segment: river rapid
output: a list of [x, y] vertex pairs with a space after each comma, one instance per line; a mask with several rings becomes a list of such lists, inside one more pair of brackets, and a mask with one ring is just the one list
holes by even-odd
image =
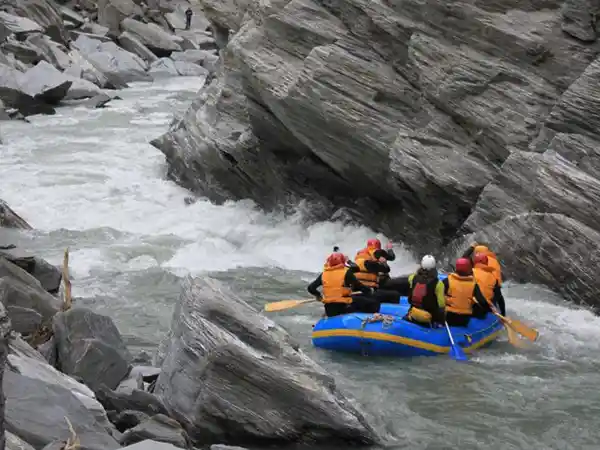
[[[185, 111], [202, 80], [189, 77], [133, 84], [105, 109], [61, 108], [55, 116], [30, 117], [31, 123], [1, 122], [1, 132], [5, 145], [0, 145], [0, 196], [36, 229], [31, 232], [12, 232], [16, 245], [34, 251], [54, 264], [61, 264], [64, 247], [70, 247], [74, 294], [78, 303], [112, 317], [134, 351], [153, 352], [168, 328], [182, 275], [212, 276], [235, 286], [243, 298], [259, 308], [267, 301], [306, 297], [305, 286], [316, 274], [334, 244], [351, 256], [374, 234], [370, 229], [327, 222], [305, 226], [301, 212], [292, 217], [265, 214], [254, 208], [252, 202], [231, 202], [218, 206], [201, 199], [187, 206], [188, 192], [167, 179], [164, 156], [147, 142], [165, 132], [174, 115]], [[514, 350], [505, 340], [475, 355], [469, 364], [459, 364], [445, 357], [406, 360], [370, 359], [315, 350], [310, 343], [311, 326], [323, 312], [317, 304], [274, 316], [277, 321], [303, 343], [304, 351], [330, 371], [341, 375], [343, 389], [360, 403], [368, 416], [389, 440], [391, 448], [430, 449], [595, 449], [600, 448], [600, 319], [585, 310], [576, 309], [540, 286], [508, 284], [505, 290], [509, 315], [525, 320], [540, 330], [540, 341], [526, 350]], [[411, 256], [396, 245], [397, 261], [392, 264], [394, 274], [403, 274], [417, 267]]]

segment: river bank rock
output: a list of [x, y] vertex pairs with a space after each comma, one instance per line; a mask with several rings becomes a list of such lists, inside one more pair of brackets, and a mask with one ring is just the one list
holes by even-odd
[[[129, 82], [153, 80], [149, 64], [176, 51], [211, 47], [212, 37], [206, 34], [207, 22], [199, 8], [195, 13], [195, 20], [201, 27], [188, 30], [175, 30], [165, 16], [182, 19], [185, 11], [180, 5], [173, 7], [163, 2], [151, 2], [141, 5], [130, 0], [89, 0], [68, 5], [57, 5], [54, 0], [8, 0], [0, 6], [0, 100], [5, 108], [18, 111], [23, 117], [36, 114], [55, 114], [55, 107], [73, 100], [97, 97], [104, 94], [103, 89], [119, 89], [127, 87]], [[205, 72], [196, 66], [180, 61], [176, 70], [168, 72], [168, 76], [202, 76]], [[1, 111], [0, 116], [4, 120], [15, 117], [12, 113]], [[91, 107], [104, 106], [105, 102], [95, 101], [85, 105]]]
[[[248, 197], [267, 210], [304, 200], [321, 205], [311, 218], [328, 220], [340, 214], [403, 241], [419, 254], [449, 252], [465, 236], [524, 214], [546, 213], [562, 215], [599, 232], [594, 210], [584, 219], [594, 197], [598, 176], [585, 162], [596, 161], [600, 107], [598, 40], [593, 25], [595, 10], [592, 4], [551, 0], [518, 5], [512, 0], [490, 2], [427, 1], [409, 0], [397, 3], [338, 0], [324, 3], [317, 0], [290, 0], [274, 3], [251, 1], [240, 7], [236, 2], [203, 0], [204, 10], [220, 39], [229, 34], [215, 78], [201, 90], [189, 111], [164, 135], [152, 142], [167, 156], [170, 177], [182, 185], [217, 202]], [[544, 280], [553, 288], [562, 288], [546, 274], [572, 270], [568, 259], [543, 259], [530, 254], [526, 257], [536, 261], [533, 279]], [[564, 295], [577, 302], [589, 298], [586, 289], [600, 290], [600, 280], [596, 285], [583, 282]], [[531, 229], [523, 223], [524, 228], [551, 240], [546, 228]], [[506, 272], [519, 273], [519, 263]], [[559, 163], [553, 152], [568, 161]], [[524, 252], [529, 246], [524, 242], [518, 245]], [[500, 255], [510, 264], [512, 256]]]
[[113, 322], [109, 317], [98, 314], [83, 308], [73, 308], [67, 311], [56, 314], [53, 320], [53, 329], [57, 352], [58, 365], [61, 371], [66, 374], [79, 377], [85, 384], [94, 389], [104, 385], [111, 389], [115, 389], [131, 370], [130, 362], [132, 358], [122, 339], [120, 334]]
[[175, 308], [170, 334], [162, 344], [157, 358], [162, 369], [157, 381], [155, 391], [171, 413], [184, 427], [195, 442], [217, 443], [265, 442], [278, 443], [308, 441], [329, 442], [343, 442], [347, 445], [371, 444], [378, 438], [364, 418], [338, 390], [332, 377], [305, 355], [282, 328], [263, 316], [213, 279], [195, 280], [188, 277], [183, 283], [181, 297]]
[[22, 219], [19, 215], [13, 211], [7, 203], [0, 199], [0, 227], [12, 228], [23, 229], [33, 229], [24, 219]]

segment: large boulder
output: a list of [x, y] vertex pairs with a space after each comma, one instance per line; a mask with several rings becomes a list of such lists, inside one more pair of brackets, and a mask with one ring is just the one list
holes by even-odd
[[214, 280], [193, 280], [189, 277], [184, 281], [180, 299], [175, 308], [170, 334], [161, 346], [162, 371], [157, 380], [155, 391], [170, 411], [187, 430], [193, 440], [207, 442], [248, 443], [254, 441], [280, 443], [305, 440], [330, 443], [342, 442], [347, 445], [372, 443], [378, 438], [363, 417], [337, 388], [332, 377], [303, 353], [284, 330], [262, 315]]
[[56, 68], [45, 62], [41, 62], [25, 72], [20, 78], [21, 89], [32, 97], [41, 99], [47, 103], [55, 105], [65, 98], [68, 92], [73, 85], [73, 81], [56, 75]]
[[53, 328], [57, 351], [58, 363], [60, 368], [64, 373], [79, 377], [93, 389], [98, 389], [102, 384], [111, 389], [116, 388], [127, 375], [131, 368], [130, 364], [132, 357], [125, 345], [118, 330], [110, 318], [93, 312], [83, 308], [73, 308], [65, 312], [61, 312], [54, 317]]
[[65, 440], [71, 436], [68, 424], [65, 417], [70, 421], [81, 442], [82, 448], [89, 450], [114, 450], [121, 448], [119, 444], [97, 420], [93, 413], [88, 410], [81, 401], [66, 388], [37, 379], [27, 377], [11, 371], [5, 373], [3, 386], [6, 399], [5, 421], [7, 430], [18, 436], [35, 447], [40, 448], [54, 441]]
[[12, 228], [25, 229], [33, 229], [30, 225], [16, 213], [11, 209], [7, 203], [0, 199], [0, 227]]
[[12, 34], [16, 34], [17, 38], [23, 39], [28, 34], [36, 32], [42, 32], [43, 28], [37, 23], [25, 17], [16, 16], [0, 10], [0, 42]]
[[13, 108], [17, 110], [24, 116], [36, 114], [54, 114], [55, 110], [52, 106], [48, 104], [43, 96], [33, 96], [24, 92], [21, 83], [22, 73], [12, 67], [0, 63], [0, 99], [6, 107]]
[[67, 32], [64, 26], [60, 12], [53, 1], [49, 0], [3, 0], [3, 8], [15, 15], [30, 19], [40, 25], [45, 33], [57, 42], [68, 46], [70, 40]]
[[181, 51], [182, 49], [178, 42], [181, 39], [174, 35], [168, 33], [156, 24], [139, 22], [133, 19], [127, 18], [122, 21], [121, 26], [123, 30], [130, 33], [155, 54], [159, 57], [168, 57], [173, 51]]
[[142, 422], [138, 425], [126, 431], [119, 442], [123, 445], [127, 445], [150, 439], [157, 441], [171, 443], [177, 447], [185, 449], [192, 449], [188, 435], [176, 421], [164, 415], [158, 414]]
[[149, 49], [134, 35], [126, 31], [119, 36], [118, 41], [121, 46], [126, 50], [131, 52], [135, 54], [150, 64], [155, 61], [159, 58]]
[[0, 249], [0, 256], [21, 268], [34, 277], [46, 291], [52, 294], [57, 294], [59, 290], [62, 277], [62, 273], [60, 269], [41, 258], [35, 256], [29, 252], [15, 247], [16, 248]]
[[141, 8], [136, 3], [131, 0], [98, 0], [98, 23], [101, 25], [106, 27], [117, 37], [120, 33], [120, 25], [123, 19], [136, 15], [141, 17], [142, 13]]
[[[0, 386], [2, 386], [4, 378], [5, 371], [8, 352], [8, 342], [11, 331], [11, 325], [10, 320], [4, 307], [0, 303]], [[5, 431], [11, 431], [7, 428], [6, 407], [6, 394], [4, 390], [0, 388], [0, 449], [4, 449], [6, 442]]]
[[[60, 300], [50, 294], [43, 288], [38, 280], [21, 268], [0, 256], [0, 300], [4, 306], [8, 309], [9, 317], [13, 311], [15, 315], [11, 317], [15, 322], [15, 329], [29, 328], [33, 317], [41, 316], [42, 322], [46, 323], [60, 310], [61, 304]], [[11, 310], [12, 306], [16, 308]]]
[[147, 63], [142, 59], [136, 55], [120, 48], [113, 42], [104, 42], [81, 35], [80, 35], [73, 44], [86, 59], [104, 76], [108, 79], [111, 84], [118, 88], [127, 86], [127, 82], [140, 81], [150, 81], [151, 77], [146, 73]]
[[61, 86], [70, 83], [64, 98], [66, 100], [72, 100], [92, 97], [104, 93], [99, 87], [89, 81], [61, 72], [48, 62], [42, 61], [25, 73], [23, 77], [24, 82], [31, 88], [37, 86], [38, 90], [41, 87], [37, 85], [50, 86]]

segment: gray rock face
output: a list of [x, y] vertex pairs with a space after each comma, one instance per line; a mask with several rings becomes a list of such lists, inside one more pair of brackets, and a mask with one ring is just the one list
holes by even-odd
[[80, 440], [83, 448], [91, 450], [114, 450], [120, 447], [117, 441], [112, 438], [91, 412], [67, 389], [9, 371], [4, 374], [3, 386], [6, 399], [6, 409], [5, 413], [6, 429], [18, 436], [35, 447], [40, 448], [54, 441], [65, 440], [71, 435], [64, 417], [69, 418]]
[[[0, 299], [5, 307], [9, 307], [13, 306], [32, 310], [41, 315], [44, 321], [46, 321], [53, 317], [59, 310], [61, 306], [61, 301], [44, 290], [38, 280], [21, 268], [0, 256]], [[18, 321], [19, 313], [15, 317], [15, 321]], [[16, 327], [25, 326], [21, 324]]]
[[[3, 383], [5, 378], [5, 371], [8, 352], [8, 342], [11, 330], [11, 322], [5, 309], [0, 303], [0, 383]], [[6, 445], [6, 437], [5, 432], [10, 431], [7, 426], [6, 407], [6, 401], [7, 393], [2, 389], [0, 389], [0, 449], [4, 449]]]
[[103, 384], [112, 389], [116, 388], [121, 380], [125, 378], [131, 367], [130, 362], [132, 358], [124, 343], [118, 330], [110, 318], [82, 308], [73, 308], [68, 311], [59, 313], [54, 317], [53, 326], [59, 364], [62, 371], [67, 374], [79, 377], [92, 389], [96, 389]]
[[152, 440], [146, 440], [141, 442], [127, 446], [122, 448], [122, 450], [179, 450], [179, 448], [171, 444]]
[[122, 29], [130, 33], [155, 54], [159, 57], [168, 57], [174, 51], [182, 51], [181, 47], [177, 42], [179, 39], [175, 36], [166, 32], [162, 28], [155, 24], [151, 23], [146, 24], [133, 19], [126, 18], [121, 23]]
[[41, 32], [44, 30], [40, 25], [26, 17], [21, 17], [10, 14], [0, 10], [0, 41], [4, 40], [8, 36], [13, 33], [19, 37], [23, 38], [24, 35], [35, 32]]
[[32, 227], [23, 219], [11, 209], [7, 203], [0, 199], [0, 227], [12, 228], [23, 229], [32, 229]]
[[29, 252], [21, 250], [17, 248], [10, 248], [6, 249], [0, 249], [0, 256], [21, 268], [34, 277], [47, 292], [54, 294], [58, 293], [62, 278], [62, 274], [59, 268], [40, 258], [34, 256]]
[[154, 416], [134, 427], [126, 431], [123, 435], [120, 441], [121, 445], [128, 445], [148, 439], [156, 441], [170, 443], [180, 448], [191, 449], [190, 441], [188, 435], [178, 422], [164, 415], [159, 414]]
[[120, 45], [126, 50], [130, 52], [135, 54], [150, 64], [155, 61], [159, 58], [150, 50], [134, 35], [126, 31], [119, 36], [118, 40]]
[[5, 432], [6, 446], [6, 450], [35, 450], [33, 447], [21, 439], [17, 436], [9, 432]]
[[[184, 282], [180, 300], [175, 309], [170, 335], [162, 345], [161, 354], [165, 355], [155, 392], [187, 430], [193, 440], [222, 441], [231, 443], [248, 442], [255, 440], [279, 442], [310, 440], [331, 442], [338, 441], [368, 444], [376, 439], [375, 434], [361, 415], [336, 388], [333, 378], [300, 351], [284, 330], [257, 312], [214, 280], [199, 281], [188, 278]], [[270, 411], [267, 417], [263, 411]]]
[[141, 15], [142, 13], [140, 7], [130, 0], [98, 0], [98, 23], [103, 26], [107, 27], [113, 34], [118, 35], [120, 34], [120, 25], [123, 19], [135, 15]]
[[43, 0], [5, 0], [2, 5], [9, 13], [29, 19], [40, 25], [46, 34], [56, 41], [66, 45], [69, 41], [68, 34], [65, 28], [59, 11], [55, 4], [51, 1]]
[[[215, 30], [233, 30], [213, 81], [200, 92], [191, 109], [163, 136], [153, 142], [167, 157], [170, 176], [181, 184], [214, 200], [251, 198], [268, 210], [304, 199], [322, 204], [314, 218], [349, 217], [401, 240], [422, 253], [436, 252], [464, 235], [512, 220], [519, 225], [518, 215], [542, 213], [561, 215], [599, 232], [595, 210], [600, 118], [600, 66], [595, 21], [600, 9], [598, 1], [549, 1], [519, 3], [512, 0], [485, 2], [406, 1], [395, 3], [340, 0], [287, 0], [265, 3], [206, 0], [203, 7]], [[568, 261], [527, 256], [539, 265], [529, 269], [558, 290], [562, 288], [545, 274], [571, 270]], [[565, 295], [576, 301], [588, 301], [590, 284], [582, 283]], [[540, 239], [549, 231], [548, 240], [564, 232], [540, 227], [535, 231]], [[507, 267], [507, 273], [519, 273], [518, 269]], [[513, 257], [500, 255], [507, 262]]]
[[133, 54], [120, 48], [112, 42], [103, 42], [81, 35], [73, 44], [92, 65], [116, 87], [125, 87], [127, 82], [138, 81], [150, 81], [151, 77], [145, 73], [147, 66], [145, 61]]

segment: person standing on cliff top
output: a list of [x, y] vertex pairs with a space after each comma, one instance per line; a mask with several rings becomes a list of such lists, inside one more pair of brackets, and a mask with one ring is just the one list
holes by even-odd
[[191, 8], [192, 7], [188, 7], [185, 12], [186, 22], [185, 29], [188, 30], [190, 29], [193, 12]]

